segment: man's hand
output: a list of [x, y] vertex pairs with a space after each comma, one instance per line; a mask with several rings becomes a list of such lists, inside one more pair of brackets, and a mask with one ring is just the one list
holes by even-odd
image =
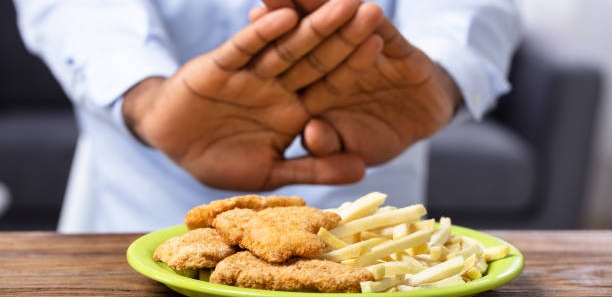
[[[125, 94], [123, 110], [126, 123], [141, 140], [165, 153], [202, 183], [214, 187], [235, 190], [270, 190], [284, 185], [299, 183], [332, 184], [354, 182], [363, 176], [365, 168], [361, 159], [349, 153], [338, 153], [287, 160], [283, 157], [285, 150], [304, 128], [310, 117], [296, 91], [302, 83], [287, 79], [286, 74], [312, 52], [340, 31], [346, 34], [342, 37], [356, 42], [351, 50], [340, 51], [325, 61], [335, 65], [347, 62], [351, 72], [340, 66], [323, 73], [311, 73], [307, 79], [315, 81], [326, 75], [337, 78], [342, 73], [355, 77], [374, 62], [372, 52], [380, 51], [375, 42], [365, 42], [373, 29], [365, 33], [352, 29], [355, 24], [350, 22], [358, 12], [360, 0], [339, 1], [331, 8], [322, 7], [307, 17], [308, 27], [296, 27], [299, 18], [292, 9], [279, 9], [260, 17], [217, 49], [190, 61], [169, 79], [149, 78]], [[270, 56], [262, 55], [262, 50], [273, 50], [279, 46], [292, 47], [297, 39], [305, 48], [311, 49], [292, 55], [297, 58], [289, 63], [282, 63]], [[282, 42], [280, 36], [296, 36]], [[343, 79], [330, 79], [330, 83], [338, 83]], [[288, 34], [292, 30], [301, 34]]]
[[310, 110], [310, 114], [317, 114], [325, 123], [318, 122], [314, 128], [307, 126], [305, 137], [306, 146], [317, 155], [322, 155], [326, 152], [336, 151], [318, 144], [317, 139], [332, 138], [334, 133], [339, 135], [345, 151], [359, 155], [367, 165], [376, 165], [390, 160], [418, 141], [430, 136], [447, 124], [454, 114], [461, 101], [460, 92], [451, 77], [438, 65], [429, 59], [424, 53], [407, 42], [390, 21], [386, 20], [376, 32], [384, 39], [384, 48], [375, 65], [364, 72], [358, 84], [358, 89], [352, 94], [338, 98], [327, 96], [326, 92], [313, 88], [306, 90], [304, 94], [305, 101], [315, 98], [320, 102], [334, 102], [333, 107], [320, 110]]
[[[412, 144], [433, 134], [449, 122], [461, 100], [460, 92], [452, 79], [444, 70], [406, 40], [389, 20], [385, 19], [377, 28], [376, 34], [384, 39], [384, 46], [373, 67], [368, 68], [360, 77], [356, 89], [344, 89], [337, 87], [333, 93], [325, 84], [316, 83], [305, 88], [302, 94], [308, 113], [316, 117], [310, 120], [304, 131], [304, 145], [313, 155], [322, 156], [342, 150], [359, 155], [367, 165], [376, 165], [387, 161], [399, 155]], [[296, 9], [303, 13], [311, 13], [326, 4], [328, 0], [264, 0], [269, 9], [284, 7]]]

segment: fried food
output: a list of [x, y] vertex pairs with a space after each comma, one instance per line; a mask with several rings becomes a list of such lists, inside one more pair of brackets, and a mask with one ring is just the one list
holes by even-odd
[[244, 227], [248, 222], [256, 213], [256, 211], [249, 209], [236, 208], [231, 210], [226, 211], [216, 216], [212, 223], [212, 225], [222, 237], [225, 243], [235, 246], [238, 246], [243, 236]]
[[219, 263], [210, 278], [210, 282], [243, 287], [272, 290], [291, 291], [339, 293], [344, 292], [361, 292], [360, 282], [374, 280], [373, 275], [366, 269], [354, 267], [326, 260], [294, 258], [282, 263], [269, 263], [257, 257], [247, 250], [228, 257]]
[[338, 214], [306, 206], [289, 206], [269, 208], [256, 212], [244, 227], [244, 231], [240, 246], [251, 251], [256, 255], [270, 262], [280, 263], [294, 256], [307, 258], [314, 257], [322, 253], [326, 246], [325, 242], [316, 234], [321, 227], [328, 229], [336, 227], [341, 219]]
[[434, 219], [420, 220], [426, 211], [422, 204], [405, 207], [381, 206], [386, 195], [375, 192], [331, 210], [325, 211], [306, 206], [304, 200], [298, 197], [265, 197], [253, 195], [233, 197], [193, 208], [184, 220], [194, 229], [183, 235], [169, 239], [155, 250], [154, 259], [165, 263], [182, 276], [228, 285], [267, 290], [338, 293], [362, 292], [367, 293], [405, 291], [423, 288], [436, 288], [465, 283], [482, 277], [490, 262], [507, 256], [511, 249], [509, 245], [485, 247], [479, 242], [466, 236], [452, 234], [450, 218], [442, 217], [437, 225]]
[[184, 234], [169, 239], [157, 247], [153, 256], [156, 261], [160, 261], [172, 268], [180, 271], [188, 269], [209, 268], [214, 268], [219, 261], [235, 253], [237, 250], [233, 247], [225, 243], [215, 229], [211, 228], [198, 228], [200, 229], [191, 230]]
[[237, 196], [211, 202], [210, 204], [206, 204], [195, 207], [188, 212], [184, 218], [184, 222], [188, 229], [204, 228], [212, 226], [212, 222], [217, 215], [226, 211], [237, 208], [244, 208], [258, 211], [266, 208], [288, 206], [302, 206], [306, 205], [305, 199], [295, 196], [270, 196], [266, 197], [257, 195], [244, 195], [242, 196]]

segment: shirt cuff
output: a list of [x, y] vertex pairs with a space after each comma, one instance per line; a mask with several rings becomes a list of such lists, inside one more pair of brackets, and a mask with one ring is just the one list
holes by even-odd
[[134, 136], [127, 126], [122, 112], [123, 100], [123, 94], [132, 87], [141, 81], [149, 77], [168, 77], [174, 74], [179, 67], [177, 63], [167, 48], [158, 43], [151, 42], [140, 48], [131, 50], [126, 50], [116, 55], [109, 55], [104, 58], [95, 60], [86, 67], [85, 79], [87, 104], [93, 104], [94, 109], [98, 108], [109, 113], [111, 121], [121, 132], [132, 137]]
[[464, 99], [465, 106], [475, 120], [481, 120], [489, 110], [495, 107], [498, 97], [510, 90], [510, 85], [501, 71], [496, 69], [494, 66], [469, 48], [461, 47], [445, 40], [437, 39], [428, 39], [426, 40], [419, 40], [418, 45], [428, 56], [443, 67], [455, 81], [459, 88]]
[[117, 53], [110, 53], [101, 58], [96, 59], [92, 59], [84, 69], [86, 97], [99, 107], [107, 107], [112, 104], [118, 99], [130, 88], [146, 78], [156, 76], [167, 77], [175, 73], [178, 68], [178, 63], [166, 47], [157, 42], [150, 41], [145, 43], [142, 47], [124, 50]]

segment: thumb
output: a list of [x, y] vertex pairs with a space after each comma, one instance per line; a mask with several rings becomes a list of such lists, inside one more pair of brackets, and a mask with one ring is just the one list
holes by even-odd
[[341, 138], [335, 128], [325, 121], [317, 118], [311, 118], [306, 124], [302, 138], [302, 145], [312, 156], [324, 156], [343, 151], [343, 143]]
[[299, 184], [304, 184], [327, 185], [353, 183], [362, 179], [365, 174], [365, 163], [358, 156], [351, 154], [334, 154], [323, 157], [318, 157], [308, 156], [300, 158], [279, 161], [275, 165], [269, 175], [267, 183], [264, 186], [265, 189], [275, 189], [286, 185]]

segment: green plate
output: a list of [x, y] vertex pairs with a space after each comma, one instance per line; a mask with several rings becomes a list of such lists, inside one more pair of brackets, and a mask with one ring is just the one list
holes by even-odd
[[[153, 260], [153, 254], [156, 247], [169, 238], [185, 233], [187, 229], [182, 225], [177, 225], [147, 234], [134, 241], [127, 250], [127, 260], [134, 269], [145, 276], [162, 283], [178, 293], [188, 296], [289, 296], [312, 296], [313, 293], [272, 291], [254, 289], [250, 289], [211, 283], [182, 276], [174, 272]], [[416, 297], [433, 296], [467, 296], [490, 290], [508, 283], [521, 274], [524, 264], [524, 259], [519, 250], [502, 240], [493, 236], [467, 228], [456, 226], [452, 226], [452, 233], [467, 236], [477, 240], [487, 247], [503, 244], [507, 244], [511, 247], [510, 254], [505, 258], [490, 263], [487, 273], [480, 279], [463, 284], [440, 288], [424, 289], [405, 292], [381, 293], [315, 293], [319, 297], [361, 296], [365, 297], [404, 296]]]

